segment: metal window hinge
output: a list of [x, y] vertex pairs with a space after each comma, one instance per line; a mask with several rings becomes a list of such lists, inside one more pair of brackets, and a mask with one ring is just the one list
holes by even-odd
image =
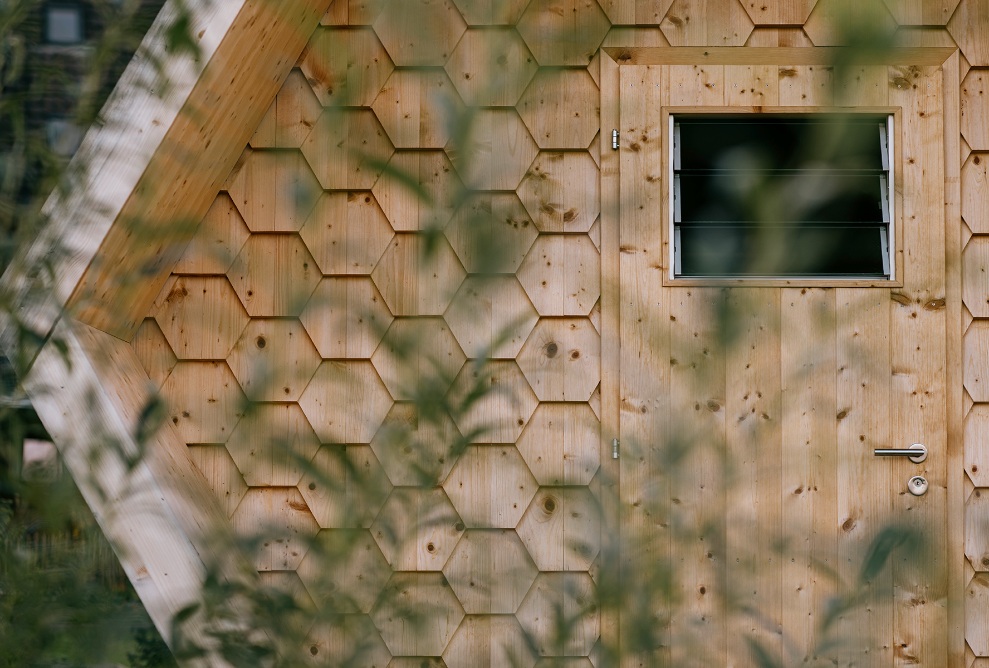
[[613, 129], [612, 134], [612, 150], [619, 150], [619, 132], [617, 129]]
[[619, 447], [620, 443], [618, 439], [614, 438], [612, 444], [613, 448], [612, 453], [612, 459], [619, 459]]

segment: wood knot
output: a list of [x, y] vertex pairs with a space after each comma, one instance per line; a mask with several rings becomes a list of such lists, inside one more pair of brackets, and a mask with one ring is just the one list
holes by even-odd
[[266, 348], [266, 339], [262, 336], [258, 336], [256, 339], [256, 344], [257, 348], [262, 349]]
[[555, 342], [548, 342], [544, 347], [544, 351], [547, 357], [552, 358], [556, 356], [558, 352], [558, 344]]

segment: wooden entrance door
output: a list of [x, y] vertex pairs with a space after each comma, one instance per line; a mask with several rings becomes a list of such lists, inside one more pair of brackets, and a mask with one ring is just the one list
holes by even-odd
[[[623, 576], [628, 598], [620, 616], [626, 665], [662, 666], [825, 665], [947, 665], [946, 485], [946, 341], [942, 80], [940, 67], [862, 67], [843, 80], [825, 65], [638, 64], [621, 58], [608, 69], [620, 89], [618, 108], [602, 118], [617, 114], [622, 146], [611, 163], [617, 166], [620, 259], [616, 271], [620, 351], [620, 504]], [[667, 203], [662, 153], [669, 150], [660, 112], [665, 106], [831, 106], [835, 104], [902, 107], [902, 126], [898, 130], [898, 282], [894, 284], [741, 282], [732, 285], [670, 282], [660, 214]], [[927, 445], [931, 454], [925, 463], [873, 456], [873, 449], [907, 447], [916, 441]], [[907, 493], [907, 480], [923, 474], [931, 485], [923, 497]]]

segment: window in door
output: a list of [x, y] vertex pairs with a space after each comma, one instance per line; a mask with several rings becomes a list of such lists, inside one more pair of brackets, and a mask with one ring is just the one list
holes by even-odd
[[789, 114], [673, 113], [669, 116], [672, 255], [672, 278], [825, 278], [894, 280], [893, 189], [892, 114]]

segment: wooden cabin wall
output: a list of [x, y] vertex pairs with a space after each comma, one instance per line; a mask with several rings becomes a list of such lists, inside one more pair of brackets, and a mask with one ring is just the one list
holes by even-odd
[[[989, 667], [989, 451], [983, 443], [989, 430], [989, 95], [989, 6], [982, 0], [889, 0], [873, 3], [838, 0], [409, 0], [384, 5], [372, 1], [335, 0], [131, 344], [171, 407], [171, 416], [236, 529], [274, 524], [291, 537], [260, 550], [255, 563], [266, 579], [288, 582], [304, 599], [351, 614], [379, 666], [393, 657], [441, 657], [447, 667], [507, 665], [506, 651], [527, 667], [555, 654], [574, 657], [572, 665], [601, 665], [594, 649], [609, 623], [584, 606], [596, 588], [603, 525], [597, 490], [610, 445], [601, 443], [602, 376], [601, 299], [600, 164], [611, 137], [600, 137], [601, 46], [817, 46], [834, 44], [837, 18], [872, 8], [889, 34], [905, 45], [958, 45], [961, 105], [959, 155], [948, 155], [947, 181], [961, 176], [961, 219], [950, 219], [962, 247], [963, 322], [957, 324], [964, 355], [964, 467], [966, 519], [965, 568], [965, 667]], [[463, 413], [434, 419], [416, 413], [416, 391], [427, 382], [461, 399], [476, 383], [495, 390]], [[312, 537], [318, 545], [349, 544], [332, 595], [322, 580], [318, 552], [301, 548]], [[549, 620], [555, 610], [584, 611], [568, 644], [555, 645]], [[423, 628], [409, 628], [387, 602], [399, 600], [427, 611]], [[316, 628], [310, 639], [316, 660], [340, 650], [331, 631]], [[299, 461], [279, 460], [271, 443], [288, 441]], [[471, 120], [470, 131], [450, 122], [451, 113]], [[425, 192], [436, 205], [426, 208], [413, 190]], [[397, 172], [410, 175], [413, 186], [391, 177]]]

